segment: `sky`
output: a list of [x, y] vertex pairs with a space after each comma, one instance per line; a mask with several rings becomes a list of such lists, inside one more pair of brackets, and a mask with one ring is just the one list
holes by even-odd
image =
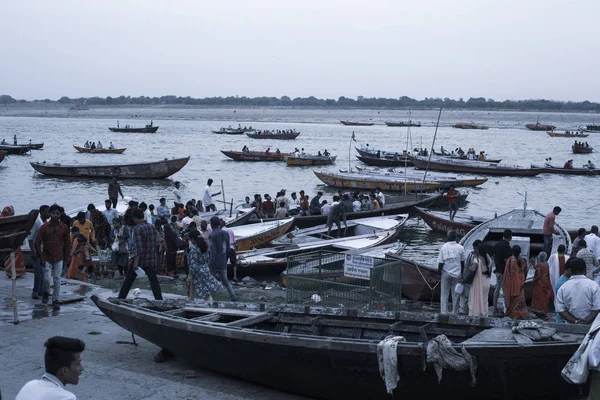
[[597, 22], [600, 9], [599, 0], [391, 0], [254, 0], [250, 1], [170, 0], [51, 0], [2, 0], [0, 6], [0, 93], [27, 100], [62, 97], [151, 96], [171, 95], [196, 97], [225, 96], [275, 96], [332, 98], [345, 97], [443, 97], [456, 98], [483, 97], [497, 100], [540, 99], [600, 102], [600, 45]]

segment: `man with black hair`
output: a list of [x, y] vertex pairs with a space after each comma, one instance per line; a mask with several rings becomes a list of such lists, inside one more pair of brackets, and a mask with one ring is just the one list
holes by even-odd
[[85, 348], [85, 343], [79, 339], [57, 336], [49, 338], [44, 345], [46, 347], [44, 359], [45, 367], [45, 372], [41, 378], [27, 382], [21, 389], [17, 395], [15, 400], [45, 400], [49, 399], [72, 400], [76, 400], [76, 396], [64, 388], [68, 384], [77, 385], [79, 381], [79, 377], [84, 369], [81, 362], [81, 354]]
[[35, 254], [38, 258], [40, 263], [44, 266], [44, 275], [42, 301], [44, 304], [48, 302], [50, 286], [50, 281], [52, 278], [54, 284], [52, 299], [53, 309], [57, 310], [60, 309], [59, 300], [61, 277], [64, 261], [67, 260], [71, 249], [71, 244], [69, 234], [69, 227], [60, 221], [60, 206], [54, 204], [49, 207], [50, 221], [42, 225], [37, 232], [34, 243]]
[[44, 266], [40, 262], [36, 254], [34, 244], [35, 238], [38, 231], [41, 226], [46, 223], [50, 216], [49, 213], [49, 205], [41, 205], [39, 209], [39, 215], [30, 232], [28, 239], [28, 243], [31, 253], [32, 264], [34, 272], [34, 283], [32, 293], [32, 299], [39, 299], [39, 296], [43, 295]]
[[324, 192], [318, 191], [316, 196], [313, 197], [310, 202], [309, 209], [311, 215], [315, 215], [313, 214], [320, 215], [321, 213], [321, 202], [320, 200]]
[[204, 189], [203, 197], [203, 201], [204, 205], [206, 211], [216, 211], [216, 207], [212, 199], [212, 197], [219, 195], [222, 192], [218, 192], [214, 194], [211, 193], [211, 189], [210, 188], [212, 185], [213, 181], [212, 179], [208, 179], [207, 184]]
[[586, 264], [584, 260], [576, 257], [570, 263], [572, 276], [558, 290], [555, 303], [555, 309], [557, 313], [569, 323], [580, 324], [591, 324], [594, 320], [600, 311], [600, 288], [597, 283], [589, 279], [585, 276], [586, 272]]
[[117, 180], [117, 176], [114, 176], [108, 186], [108, 196], [112, 203], [114, 209], [115, 208], [116, 208], [118, 200], [118, 198], [119, 194], [122, 198], [124, 198], [121, 187]]
[[561, 234], [554, 228], [555, 222], [555, 217], [560, 214], [562, 210], [560, 206], [555, 206], [551, 212], [547, 214], [544, 220], [542, 232], [544, 239], [544, 246], [543, 250], [549, 258], [552, 252], [553, 242], [553, 234], [557, 235]]
[[156, 275], [157, 255], [158, 249], [160, 245], [159, 240], [159, 235], [156, 229], [153, 225], [147, 223], [144, 218], [144, 212], [138, 208], [133, 211], [132, 216], [135, 225], [132, 232], [132, 242], [131, 255], [133, 258], [133, 265], [128, 269], [122, 286], [119, 293], [118, 298], [125, 299], [139, 272], [138, 268], [142, 269], [148, 277], [155, 300], [162, 300], [161, 288]]
[[577, 237], [573, 240], [572, 245], [572, 250], [570, 255], [571, 257], [575, 257], [576, 256], [578, 251], [581, 250], [580, 242], [584, 239], [586, 235], [586, 231], [585, 228], [579, 228], [577, 232]]
[[232, 301], [237, 301], [235, 293], [227, 277], [227, 262], [229, 257], [230, 245], [230, 237], [228, 233], [221, 229], [221, 222], [218, 216], [213, 216], [210, 221], [212, 230], [212, 232], [209, 237], [209, 251], [210, 249], [209, 264], [213, 275], [224, 285], [228, 292]]

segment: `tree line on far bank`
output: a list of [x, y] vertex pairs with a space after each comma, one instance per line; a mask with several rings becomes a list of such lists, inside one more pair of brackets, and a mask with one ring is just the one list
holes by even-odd
[[170, 95], [158, 97], [141, 96], [137, 97], [126, 96], [112, 97], [89, 97], [71, 98], [64, 96], [57, 100], [46, 99], [29, 101], [25, 100], [18, 100], [9, 95], [0, 95], [0, 105], [23, 104], [59, 104], [67, 106], [85, 105], [90, 106], [149, 105], [221, 106], [262, 107], [307, 107], [330, 108], [361, 108], [384, 109], [429, 109], [442, 107], [446, 109], [497, 110], [531, 111], [600, 112], [600, 103], [585, 101], [580, 102], [547, 100], [541, 99], [497, 101], [481, 97], [469, 99], [465, 101], [461, 98], [457, 100], [448, 98], [427, 98], [419, 100], [404, 96], [397, 98], [367, 98], [360, 95], [355, 99], [342, 96], [337, 99], [320, 99], [313, 96], [303, 98], [299, 97], [293, 99], [287, 96], [278, 97], [254, 97], [238, 96], [195, 98]]

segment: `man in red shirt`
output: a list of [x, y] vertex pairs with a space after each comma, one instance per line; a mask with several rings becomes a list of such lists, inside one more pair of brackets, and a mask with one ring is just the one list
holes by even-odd
[[71, 244], [69, 234], [69, 229], [66, 224], [60, 222], [60, 206], [54, 204], [49, 208], [50, 216], [50, 220], [41, 226], [36, 235], [34, 244], [35, 252], [39, 259], [40, 264], [44, 266], [45, 270], [44, 274], [42, 302], [46, 303], [48, 302], [50, 286], [50, 279], [53, 279], [53, 286], [52, 303], [54, 311], [60, 309], [59, 299], [61, 280], [61, 276], [64, 260], [68, 260]]
[[460, 196], [460, 191], [456, 190], [454, 184], [451, 184], [449, 190], [446, 195], [448, 200], [449, 206], [449, 217], [452, 222], [457, 212], [457, 201]]
[[271, 201], [271, 197], [267, 194], [265, 194], [264, 199], [265, 197], [265, 201], [263, 201], [262, 206], [262, 211], [265, 217], [269, 218], [273, 218], [275, 211], [274, 203]]
[[544, 220], [543, 228], [542, 233], [544, 237], [544, 251], [548, 257], [551, 255], [553, 244], [553, 234], [559, 235], [559, 232], [554, 228], [555, 222], [555, 218], [562, 210], [560, 206], [555, 206], [553, 211], [547, 214]]
[[300, 211], [299, 215], [302, 216], [306, 216], [310, 215], [309, 207], [309, 203], [308, 196], [306, 196], [304, 190], [302, 190], [298, 193], [300, 193], [300, 197], [299, 201]]

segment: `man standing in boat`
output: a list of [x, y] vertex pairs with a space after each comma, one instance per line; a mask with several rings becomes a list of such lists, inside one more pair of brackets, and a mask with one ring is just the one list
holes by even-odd
[[448, 298], [451, 293], [452, 297], [452, 314], [458, 314], [459, 310], [459, 294], [455, 291], [461, 272], [464, 268], [464, 247], [456, 242], [457, 236], [457, 232], [453, 230], [447, 233], [448, 241], [441, 247], [438, 259], [438, 272], [441, 276], [440, 287], [441, 285], [441, 296], [440, 300], [441, 308], [441, 314], [448, 314]]
[[451, 183], [449, 190], [446, 195], [447, 199], [448, 199], [449, 209], [449, 217], [451, 221], [454, 221], [455, 216], [458, 208], [457, 205], [458, 198], [460, 197], [460, 193], [459, 191], [455, 189], [455, 185]]
[[553, 245], [553, 234], [559, 235], [561, 233], [554, 228], [555, 222], [555, 217], [560, 214], [562, 210], [559, 206], [555, 206], [552, 211], [546, 215], [543, 226], [542, 233], [544, 237], [544, 252], [550, 257]]
[[108, 194], [109, 200], [112, 202], [113, 208], [117, 209], [116, 208], [119, 194], [120, 195], [122, 199], [124, 197], [122, 192], [121, 187], [117, 180], [117, 176], [113, 176], [112, 181], [109, 183], [108, 188]]
[[218, 192], [214, 194], [211, 194], [211, 192], [210, 188], [212, 185], [213, 181], [212, 179], [208, 179], [207, 184], [204, 189], [203, 200], [204, 206], [205, 204], [205, 209], [207, 212], [210, 211], [216, 211], [216, 207], [212, 199], [212, 197], [219, 195], [222, 192]]

